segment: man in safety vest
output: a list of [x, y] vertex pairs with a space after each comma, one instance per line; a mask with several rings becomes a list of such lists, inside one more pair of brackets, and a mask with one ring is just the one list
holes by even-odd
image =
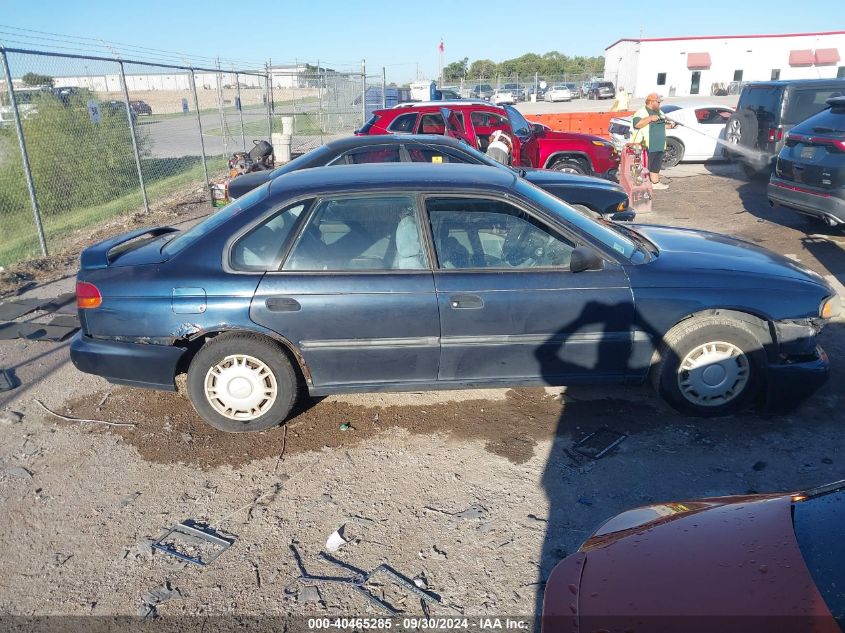
[[653, 189], [667, 189], [668, 185], [659, 182], [661, 165], [666, 145], [666, 134], [665, 129], [668, 124], [671, 129], [675, 127], [675, 123], [667, 120], [664, 113], [660, 109], [661, 97], [655, 93], [651, 93], [646, 97], [645, 106], [635, 112], [632, 121], [634, 132], [631, 142], [644, 144], [647, 150], [649, 175]]

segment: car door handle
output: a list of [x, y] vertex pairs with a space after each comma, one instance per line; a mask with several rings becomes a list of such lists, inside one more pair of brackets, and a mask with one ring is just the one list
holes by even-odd
[[450, 295], [449, 299], [450, 305], [453, 309], [476, 309], [483, 308], [484, 304], [483, 300], [480, 296], [468, 294], [456, 294], [454, 295]]
[[268, 310], [272, 312], [293, 312], [301, 310], [301, 306], [299, 302], [292, 298], [288, 297], [270, 297], [265, 300], [265, 304]]

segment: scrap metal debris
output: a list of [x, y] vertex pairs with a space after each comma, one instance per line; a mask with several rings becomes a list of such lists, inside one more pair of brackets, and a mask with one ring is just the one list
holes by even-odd
[[300, 572], [299, 581], [308, 583], [310, 587], [314, 583], [330, 583], [346, 585], [363, 596], [376, 606], [393, 616], [401, 613], [398, 609], [383, 599], [376, 596], [368, 590], [366, 583], [378, 575], [386, 576], [394, 583], [404, 588], [425, 602], [441, 603], [440, 597], [432, 592], [421, 589], [412, 580], [401, 574], [385, 563], [368, 572], [362, 570], [322, 552], [318, 554], [317, 558], [352, 573], [352, 576], [316, 576], [309, 573], [306, 569], [297, 548], [292, 542], [289, 546]]
[[574, 445], [573, 450], [583, 456], [593, 460], [599, 459], [605, 455], [612, 449], [617, 446], [628, 437], [627, 434], [617, 432], [602, 426], [599, 430], [589, 434]]
[[87, 419], [65, 416], [55, 412], [50, 409], [39, 400], [35, 398], [34, 402], [40, 406], [43, 410], [52, 415], [63, 420], [84, 423], [97, 423], [111, 426], [124, 427], [130, 427], [134, 428], [137, 424], [133, 423], [116, 422], [92, 419]]
[[187, 520], [170, 528], [151, 544], [152, 548], [187, 563], [191, 563], [203, 567], [214, 561], [234, 543], [235, 539], [221, 534], [212, 528], [200, 523], [191, 520]]
[[181, 589], [171, 587], [170, 581], [167, 581], [163, 584], [155, 587], [145, 592], [141, 598], [141, 604], [138, 609], [137, 614], [143, 618], [153, 619], [158, 617], [157, 606], [162, 603], [173, 599], [182, 597]]
[[15, 376], [13, 370], [9, 369], [0, 368], [0, 392], [11, 390], [18, 386], [19, 382]]

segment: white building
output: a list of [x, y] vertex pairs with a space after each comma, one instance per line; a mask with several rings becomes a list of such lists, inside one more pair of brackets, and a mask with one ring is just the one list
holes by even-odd
[[605, 49], [605, 79], [639, 97], [655, 92], [668, 96], [711, 95], [717, 90], [728, 89], [732, 82], [845, 77], [845, 69], [841, 57], [845, 52], [845, 31], [764, 35], [711, 36], [642, 39], [620, 39]]

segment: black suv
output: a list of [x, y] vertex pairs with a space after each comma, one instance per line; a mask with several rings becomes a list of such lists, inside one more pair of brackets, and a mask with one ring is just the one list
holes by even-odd
[[592, 82], [589, 87], [586, 95], [588, 99], [598, 99], [613, 98], [615, 95], [615, 90], [613, 82]]
[[739, 163], [748, 177], [759, 175], [768, 175], [779, 152], [784, 145], [786, 135], [792, 127], [827, 107], [827, 99], [845, 94], [845, 79], [822, 79], [818, 80], [801, 80], [750, 82], [743, 86], [736, 111], [730, 118], [726, 126], [725, 136], [728, 143], [736, 146], [726, 148], [726, 154], [733, 160]]
[[827, 99], [830, 107], [794, 127], [787, 135], [785, 145], [778, 155], [776, 165], [768, 186], [769, 204], [786, 206], [808, 215], [820, 218], [831, 226], [845, 223], [845, 96]]

